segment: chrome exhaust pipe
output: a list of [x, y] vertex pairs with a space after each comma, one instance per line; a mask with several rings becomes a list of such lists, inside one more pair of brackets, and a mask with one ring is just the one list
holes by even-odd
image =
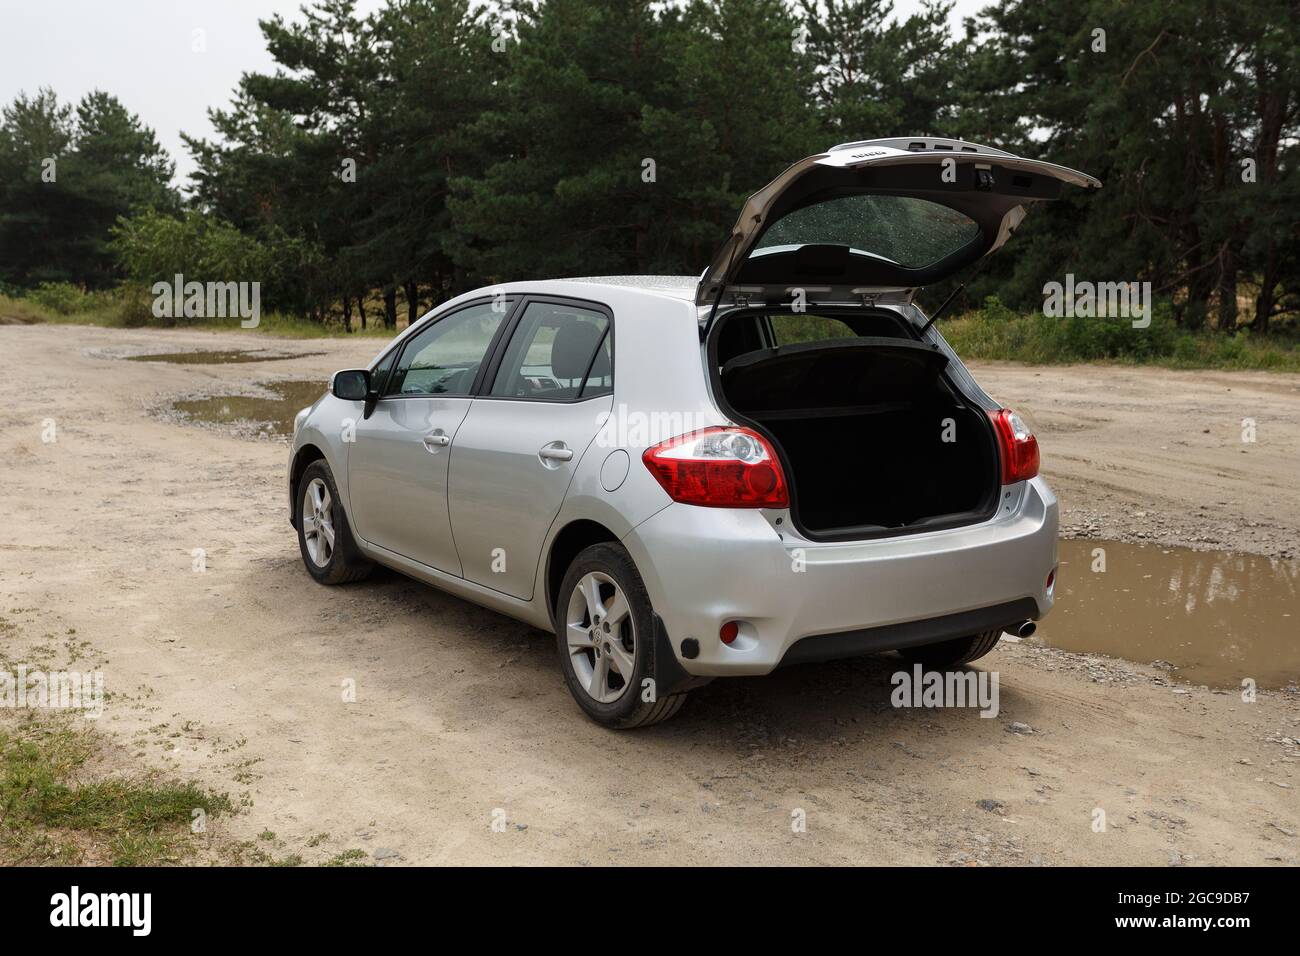
[[1036, 623], [1031, 620], [1026, 620], [1020, 624], [1014, 629], [1014, 633], [1022, 639], [1026, 639], [1032, 636], [1036, 631]]

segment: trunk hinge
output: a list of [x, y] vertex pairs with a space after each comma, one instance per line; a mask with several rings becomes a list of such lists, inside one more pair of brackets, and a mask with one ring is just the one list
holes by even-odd
[[859, 296], [860, 303], [863, 307], [870, 308], [874, 307], [878, 297], [876, 294], [860, 293]]

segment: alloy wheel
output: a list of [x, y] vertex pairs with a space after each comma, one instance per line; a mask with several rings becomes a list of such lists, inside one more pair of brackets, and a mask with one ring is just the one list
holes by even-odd
[[598, 571], [586, 573], [578, 582], [569, 598], [566, 615], [566, 640], [575, 676], [589, 696], [600, 703], [613, 703], [625, 693], [632, 682], [636, 658], [636, 633], [630, 606], [622, 589], [610, 575]]
[[328, 487], [321, 478], [314, 478], [308, 485], [303, 497], [301, 517], [304, 539], [309, 556], [316, 566], [324, 569], [329, 563], [335, 549], [335, 530], [333, 525], [332, 500]]

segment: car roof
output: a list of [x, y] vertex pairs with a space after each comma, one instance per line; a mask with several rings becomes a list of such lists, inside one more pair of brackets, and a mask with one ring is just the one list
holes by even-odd
[[[693, 301], [698, 280], [698, 276], [616, 275], [513, 282], [503, 284], [498, 287], [507, 292], [532, 292], [537, 294], [588, 295], [592, 286], [635, 292], [640, 292], [689, 302]], [[573, 289], [573, 285], [580, 285], [585, 288]]]

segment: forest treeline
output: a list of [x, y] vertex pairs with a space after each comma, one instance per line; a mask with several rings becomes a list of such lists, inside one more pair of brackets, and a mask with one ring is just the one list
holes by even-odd
[[363, 16], [352, 0], [321, 0], [294, 17], [260, 22], [275, 71], [245, 74], [227, 104], [210, 108], [214, 138], [184, 137], [196, 170], [180, 189], [157, 137], [108, 90], [65, 104], [50, 89], [22, 93], [0, 113], [0, 290], [145, 288], [179, 273], [200, 280], [261, 282], [264, 306], [352, 328], [362, 309], [386, 325], [466, 289], [505, 279], [632, 273], [698, 274], [724, 238], [743, 200], [791, 162], [839, 142], [888, 136], [957, 136], [1085, 170], [1106, 184], [1034, 210], [1008, 250], [990, 260], [968, 290], [973, 302], [993, 293], [1012, 309], [1038, 309], [1044, 284], [1068, 273], [1095, 281], [1149, 281], [1179, 327], [1262, 331], [1300, 306], [1300, 126], [1300, 1], [1123, 3], [1119, 0], [1000, 0], [954, 31], [944, 2], [901, 17], [883, 0], [515, 0], [487, 7], [464, 0], [392, 0]]

